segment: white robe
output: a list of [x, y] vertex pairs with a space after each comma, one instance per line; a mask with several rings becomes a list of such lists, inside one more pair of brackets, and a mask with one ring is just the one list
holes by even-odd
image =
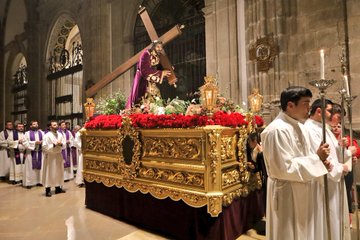
[[[332, 171], [327, 174], [328, 180], [329, 204], [329, 209], [331, 236], [332, 239], [351, 239], [349, 224], [349, 215], [346, 191], [343, 175], [343, 167], [341, 163], [341, 148], [338, 143], [338, 141], [334, 135], [328, 127], [326, 127], [326, 141], [329, 145], [330, 149], [330, 154], [328, 159], [333, 166]], [[316, 151], [323, 139], [322, 134], [322, 124], [311, 119], [308, 119], [305, 124], [306, 128], [311, 132], [311, 147]], [[325, 200], [323, 179], [320, 180], [318, 186], [317, 186], [322, 193], [319, 197], [323, 203]], [[345, 150], [345, 161], [351, 164], [351, 154], [350, 150]], [[319, 221], [319, 228], [327, 229], [326, 221], [322, 222]], [[326, 212], [325, 204], [323, 209], [318, 208], [317, 210], [322, 212], [326, 216], [325, 210]], [[340, 237], [342, 233], [344, 237]]]
[[[69, 158], [70, 164], [70, 166], [66, 168], [64, 166], [64, 180], [70, 180], [74, 178], [74, 170], [72, 156], [72, 151], [71, 146], [72, 148], [74, 139], [71, 132], [69, 130], [69, 139], [70, 143], [69, 144], [70, 150], [69, 148], [70, 154]], [[66, 143], [66, 135], [62, 130], [61, 132]], [[67, 151], [66, 146], [64, 147], [65, 151]], [[64, 160], [65, 162], [65, 159]]]
[[83, 165], [83, 157], [81, 149], [81, 133], [78, 131], [75, 136], [74, 141], [74, 146], [76, 147], [77, 151], [78, 160], [77, 171], [75, 181], [76, 184], [79, 185], [84, 183], [83, 174], [82, 175]]
[[1, 133], [0, 131], [0, 177], [4, 177], [9, 175], [10, 167], [10, 158], [8, 157], [8, 153], [7, 151], [8, 147], [8, 143], [6, 139], [5, 140], [5, 136], [4, 131], [6, 131], [8, 132], [8, 135], [12, 135], [12, 131], [6, 130], [2, 131]]
[[315, 220], [321, 217], [315, 215], [315, 209], [320, 206], [315, 205], [316, 195], [313, 183], [315, 179], [326, 174], [328, 171], [316, 153], [312, 151], [310, 145], [309, 134], [301, 123], [293, 119], [283, 112], [280, 112], [276, 119], [267, 126], [261, 135], [263, 147], [263, 153], [268, 174], [267, 197], [267, 205], [266, 238], [273, 240], [283, 240], [326, 239], [324, 238], [315, 238], [319, 229], [315, 229]]
[[[30, 131], [25, 132], [25, 137], [26, 141], [24, 144], [26, 148], [26, 156], [25, 161], [23, 165], [23, 186], [33, 186], [42, 182], [40, 178], [41, 174], [41, 169], [33, 169], [32, 158], [31, 151], [36, 151], [36, 154], [38, 154], [39, 145], [36, 145], [36, 141], [39, 141], [39, 131], [40, 133], [41, 131], [43, 139], [45, 134], [40, 130], [39, 130], [34, 133], [35, 138], [34, 142], [30, 140]], [[42, 161], [44, 161], [44, 157], [42, 154]]]
[[[54, 133], [50, 131], [50, 132], [46, 133], [43, 138], [42, 147], [44, 155], [44, 159], [42, 167], [42, 184], [46, 187], [55, 187], [59, 186], [61, 187], [64, 183], [64, 161], [60, 151], [65, 148], [66, 142], [62, 134], [58, 133]], [[63, 146], [54, 146], [58, 140], [62, 141]]]
[[[19, 143], [19, 140], [25, 141], [25, 137], [24, 133], [20, 132], [18, 132], [18, 140], [14, 140], [14, 138], [13, 134], [9, 135], [7, 140], [10, 151], [10, 167], [9, 180], [12, 181], [18, 182], [22, 180], [23, 158], [24, 160], [25, 147], [23, 143]], [[15, 151], [13, 150], [18, 149], [19, 149], [20, 153], [20, 164], [16, 164]]]

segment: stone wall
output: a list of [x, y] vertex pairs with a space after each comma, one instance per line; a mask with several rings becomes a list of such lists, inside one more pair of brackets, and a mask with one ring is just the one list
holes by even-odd
[[[270, 122], [278, 112], [277, 101], [282, 90], [288, 86], [301, 85], [310, 88], [314, 94], [314, 99], [318, 97], [318, 91], [309, 85], [308, 81], [320, 78], [320, 49], [325, 49], [325, 78], [337, 80], [335, 84], [328, 90], [327, 96], [336, 102], [340, 101], [338, 90], [342, 88], [343, 81], [340, 58], [345, 43], [344, 6], [344, 1], [338, 0], [291, 0], [287, 1], [275, 0], [247, 0], [246, 5], [246, 34], [248, 47], [259, 38], [272, 33], [277, 41], [280, 48], [280, 54], [275, 61], [274, 67], [266, 73], [258, 73], [254, 62], [248, 60], [247, 68], [250, 81], [252, 86], [260, 88], [260, 92], [264, 95], [265, 105], [264, 116]], [[360, 1], [350, 0], [347, 3], [347, 17], [350, 52], [350, 73], [352, 77], [350, 81], [352, 94], [356, 95], [360, 89], [358, 81], [360, 71], [359, 44], [360, 33], [358, 23], [360, 19]], [[360, 128], [360, 112], [354, 111], [353, 120], [355, 128]], [[360, 99], [356, 99], [353, 104], [354, 110], [360, 103]]]

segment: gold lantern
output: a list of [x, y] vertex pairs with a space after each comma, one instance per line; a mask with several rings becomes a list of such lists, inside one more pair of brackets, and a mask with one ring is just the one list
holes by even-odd
[[199, 88], [200, 92], [201, 102], [202, 106], [206, 111], [208, 115], [212, 115], [213, 113], [214, 108], [215, 108], [218, 95], [218, 88], [216, 78], [212, 76], [204, 76], [205, 84]]
[[86, 120], [88, 120], [92, 117], [93, 117], [95, 110], [95, 106], [96, 106], [94, 102], [93, 103], [93, 98], [88, 98], [85, 100], [87, 100], [85, 104], [84, 105], [85, 110]]

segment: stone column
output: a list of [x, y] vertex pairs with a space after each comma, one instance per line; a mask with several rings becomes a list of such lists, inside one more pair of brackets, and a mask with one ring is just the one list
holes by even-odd
[[3, 27], [3, 23], [4, 22], [0, 21], [0, 91], [1, 95], [0, 100], [1, 101], [0, 108], [0, 116], [1, 114], [0, 122], [0, 126], [3, 128], [4, 125], [6, 120], [5, 119], [5, 73], [5, 67], [4, 63], [5, 57], [4, 44], [5, 30]]
[[[134, 55], [132, 54], [136, 54], [133, 50], [133, 39], [135, 22], [137, 17], [137, 11], [138, 7], [141, 3], [138, 1], [132, 1], [131, 2], [117, 1], [115, 0], [111, 2], [111, 30], [110, 28], [111, 35], [111, 47], [110, 51], [112, 59], [112, 70], [124, 63]], [[124, 73], [111, 83], [112, 85], [112, 91], [122, 91], [127, 97], [130, 92], [133, 79], [135, 74], [134, 73], [133, 68]]]
[[[110, 64], [110, 34], [109, 3], [106, 1], [98, 1], [92, 0], [90, 1], [85, 1], [83, 6], [84, 10], [82, 18], [83, 18], [83, 28], [80, 28], [80, 32], [83, 44], [84, 58], [84, 80], [85, 82], [91, 79], [95, 83], [99, 81], [110, 72], [111, 67]], [[97, 93], [96, 97], [99, 97], [107, 95], [111, 92], [111, 85], [108, 85]]]
[[205, 7], [203, 10], [205, 14], [206, 58], [207, 75], [213, 75], [217, 77], [219, 84], [220, 91], [224, 96], [233, 100], [238, 103], [240, 98], [240, 89], [238, 69], [238, 49], [237, 34], [237, 23], [236, 0], [209, 0], [205, 2]]

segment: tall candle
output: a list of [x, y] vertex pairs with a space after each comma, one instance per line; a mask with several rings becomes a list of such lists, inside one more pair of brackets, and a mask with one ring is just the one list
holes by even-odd
[[344, 83], [346, 91], [347, 96], [350, 96], [349, 84], [348, 80], [348, 76], [346, 75], [344, 75]]
[[324, 67], [325, 69], [324, 64], [325, 66], [324, 61], [324, 51], [322, 48], [320, 51], [320, 79], [325, 79], [325, 72]]

